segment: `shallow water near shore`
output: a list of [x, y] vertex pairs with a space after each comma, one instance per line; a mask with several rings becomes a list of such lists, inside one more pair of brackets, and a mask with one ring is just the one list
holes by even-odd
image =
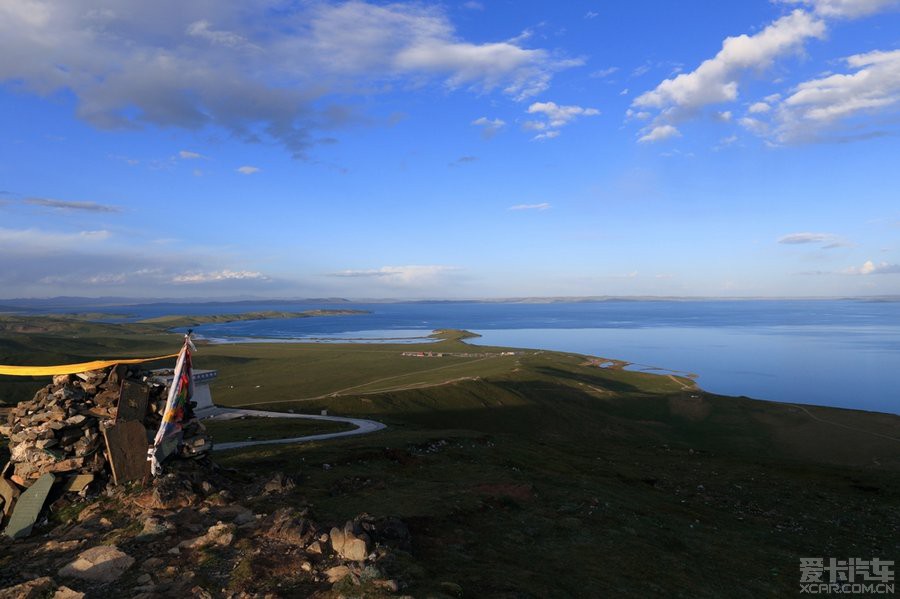
[[844, 327], [805, 329], [796, 327], [712, 328], [661, 327], [636, 329], [540, 329], [485, 331], [477, 343], [571, 351], [634, 362], [632, 369], [653, 372], [652, 367], [697, 374], [697, 385], [708, 391], [728, 395], [745, 395], [753, 398], [896, 413], [900, 413], [900, 351], [895, 344], [900, 329], [886, 330], [878, 328], [848, 330]]

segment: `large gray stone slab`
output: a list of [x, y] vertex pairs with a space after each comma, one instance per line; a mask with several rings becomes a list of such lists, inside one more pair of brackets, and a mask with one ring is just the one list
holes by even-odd
[[150, 465], [146, 458], [148, 446], [146, 430], [142, 422], [132, 420], [119, 422], [113, 426], [103, 430], [109, 459], [113, 473], [114, 483], [118, 485], [129, 481], [141, 479], [150, 474]]
[[36, 523], [48, 495], [55, 480], [55, 476], [50, 473], [45, 473], [29, 488], [21, 495], [16, 503], [14, 510], [5, 530], [4, 534], [13, 539], [25, 538], [31, 533], [32, 527]]

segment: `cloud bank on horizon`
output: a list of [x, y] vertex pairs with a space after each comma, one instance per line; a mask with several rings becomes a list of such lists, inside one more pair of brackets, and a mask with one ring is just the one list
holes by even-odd
[[0, 151], [0, 287], [4, 296], [95, 295], [330, 295], [412, 297], [472, 297], [526, 295], [859, 295], [900, 293], [900, 245], [896, 199], [900, 174], [887, 163], [900, 152], [900, 41], [900, 0], [775, 0], [731, 6], [710, 1], [705, 20], [680, 14], [678, 6], [511, 6], [494, 2], [442, 4], [348, 1], [285, 2], [88, 0], [0, 2], [0, 111], [23, 116], [8, 124]]

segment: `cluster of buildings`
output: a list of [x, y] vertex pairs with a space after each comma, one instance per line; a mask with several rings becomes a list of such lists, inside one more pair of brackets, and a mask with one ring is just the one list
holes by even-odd
[[408, 351], [401, 354], [404, 357], [431, 358], [451, 357], [472, 358], [481, 358], [499, 356], [516, 356], [524, 352], [507, 351], [496, 353], [473, 353], [443, 352], [421, 351]]

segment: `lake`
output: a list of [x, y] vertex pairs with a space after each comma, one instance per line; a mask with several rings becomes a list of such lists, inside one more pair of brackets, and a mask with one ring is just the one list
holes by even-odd
[[699, 301], [615, 301], [556, 303], [426, 302], [358, 304], [224, 303], [156, 304], [107, 309], [142, 317], [170, 314], [209, 314], [266, 310], [299, 311], [316, 308], [359, 309], [372, 312], [362, 315], [252, 321], [204, 325], [195, 330], [202, 336], [217, 338], [259, 337], [282, 340], [361, 340], [370, 342], [383, 338], [418, 341], [434, 328], [460, 328], [483, 335], [472, 343], [567, 351], [625, 360], [640, 365], [696, 373], [699, 386], [714, 393], [749, 396], [754, 398], [900, 413], [900, 303], [856, 300], [707, 300]]

